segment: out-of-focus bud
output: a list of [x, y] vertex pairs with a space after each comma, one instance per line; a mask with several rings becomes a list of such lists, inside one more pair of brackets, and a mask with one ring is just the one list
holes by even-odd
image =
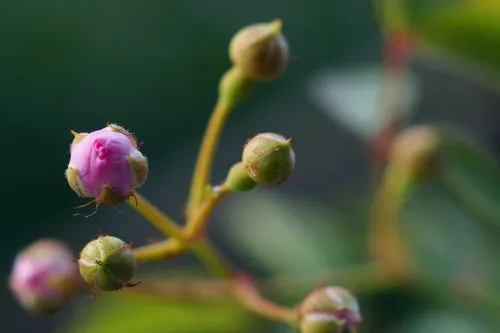
[[242, 156], [242, 162], [247, 170], [251, 178], [256, 182], [263, 185], [278, 185], [289, 178], [295, 166], [295, 155], [291, 143], [291, 139], [287, 139], [280, 135], [273, 133], [261, 133], [249, 140], [244, 148]]
[[81, 197], [92, 197], [97, 204], [117, 204], [123, 202], [131, 195], [133, 190], [143, 184], [147, 177], [148, 171], [148, 165], [147, 160], [138, 149], [137, 143], [133, 135], [118, 125], [109, 125], [103, 129], [88, 133], [80, 133], [72, 132], [75, 136], [71, 146], [71, 156], [66, 175], [70, 187]]
[[252, 189], [258, 184], [250, 177], [249, 173], [242, 162], [240, 162], [233, 165], [229, 171], [226, 179], [225, 184], [230, 190], [235, 191], [247, 191]]
[[234, 65], [238, 66], [248, 77], [257, 80], [268, 80], [276, 77], [281, 74], [286, 67], [289, 61], [289, 51], [287, 42], [281, 33], [282, 23], [279, 19], [268, 23], [261, 23], [248, 26], [240, 30], [233, 38], [230, 43], [230, 57]]
[[42, 314], [50, 314], [56, 312], [65, 306], [71, 298], [77, 294], [82, 282], [81, 278], [78, 273], [78, 268], [71, 251], [65, 244], [56, 240], [44, 239], [36, 242], [30, 245], [19, 253], [15, 260], [9, 283], [11, 290], [23, 307], [32, 312]]
[[117, 290], [127, 286], [134, 286], [130, 281], [136, 272], [136, 261], [129, 245], [118, 238], [111, 236], [101, 236], [86, 245], [81, 252], [80, 258], [78, 262], [80, 269], [80, 273], [84, 280], [96, 290], [108, 291]]
[[395, 137], [389, 156], [389, 165], [393, 166], [407, 173], [412, 177], [419, 178], [427, 174], [436, 167], [440, 143], [439, 135], [435, 129], [431, 127], [420, 125], [405, 130]]
[[316, 289], [301, 303], [299, 310], [300, 329], [302, 333], [345, 333], [356, 332], [356, 328], [361, 320], [361, 316], [358, 303], [351, 293], [347, 290], [341, 287], [335, 287], [329, 286]]

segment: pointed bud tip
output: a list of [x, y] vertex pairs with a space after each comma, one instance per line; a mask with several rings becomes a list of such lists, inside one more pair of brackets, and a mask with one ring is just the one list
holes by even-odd
[[247, 170], [250, 177], [256, 182], [263, 185], [273, 186], [281, 184], [291, 176], [295, 166], [295, 154], [292, 148], [291, 140], [287, 139], [280, 135], [273, 133], [262, 133], [257, 135], [247, 142], [243, 150], [242, 158], [242, 162]]
[[230, 42], [229, 53], [231, 59], [234, 65], [240, 68], [243, 73], [249, 78], [262, 81], [273, 79], [281, 74], [285, 69], [289, 62], [289, 53], [288, 44], [281, 32], [282, 28], [282, 21], [277, 19], [268, 23], [263, 23], [253, 24], [246, 27], [237, 32]]
[[270, 28], [274, 35], [279, 35], [282, 31], [283, 23], [281, 19], [276, 19], [271, 22], [270, 23]]

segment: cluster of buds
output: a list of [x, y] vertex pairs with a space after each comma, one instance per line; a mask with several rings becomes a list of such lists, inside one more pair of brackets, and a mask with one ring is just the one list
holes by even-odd
[[341, 287], [336, 286], [320, 287], [312, 292], [301, 304], [299, 308], [299, 325], [302, 333], [355, 333], [358, 326], [361, 320], [361, 316], [358, 303], [352, 294], [347, 290]]
[[257, 184], [272, 186], [278, 185], [282, 183], [290, 177], [295, 166], [295, 154], [292, 148], [291, 140], [274, 133], [262, 133], [255, 136], [247, 142], [243, 150], [241, 162], [235, 164], [230, 170], [226, 179], [226, 184], [231, 190], [238, 191], [246, 191], [252, 189]]
[[108, 236], [102, 236], [87, 244], [81, 252], [80, 258], [76, 263], [72, 251], [63, 243], [56, 240], [46, 239], [37, 241], [20, 252], [15, 260], [9, 282], [10, 289], [23, 307], [32, 312], [40, 314], [52, 314], [63, 308], [82, 289], [85, 280], [95, 291], [109, 291], [136, 285], [130, 282], [136, 270], [136, 261], [129, 245], [116, 237]]
[[[84, 246], [76, 263], [70, 250], [62, 243], [52, 240], [42, 240], [30, 246], [20, 253], [16, 259], [10, 280], [11, 289], [22, 305], [33, 312], [42, 313], [52, 313], [60, 309], [79, 291], [84, 280], [95, 291], [113, 291], [136, 285], [131, 281], [136, 271], [136, 260], [130, 246], [120, 239], [112, 236], [100, 236]], [[70, 148], [71, 156], [66, 172], [67, 182], [79, 197], [93, 198], [89, 203], [114, 205], [124, 202], [145, 182], [148, 174], [147, 158], [141, 153], [135, 137], [122, 127], [112, 124], [102, 129], [88, 133], [77, 133], [72, 131], [74, 138]], [[264, 81], [280, 76], [289, 62], [289, 51], [287, 42], [281, 33], [282, 22], [277, 20], [272, 22], [251, 25], [239, 31], [231, 41], [229, 51], [233, 67], [221, 81], [220, 90], [229, 99], [239, 100], [244, 92], [248, 81]], [[287, 180], [295, 168], [295, 156], [290, 139], [274, 133], [261, 133], [249, 140], [243, 149], [241, 161], [233, 165], [228, 173], [225, 184], [231, 191], [249, 191], [257, 185], [276, 186]], [[356, 299], [345, 289], [338, 287], [323, 287], [314, 291], [299, 306], [299, 327], [302, 333], [353, 333], [362, 318]], [[392, 158], [406, 160], [396, 149]], [[423, 149], [423, 156], [428, 151]]]
[[115, 205], [124, 201], [133, 194], [133, 190], [143, 184], [147, 177], [148, 171], [147, 159], [140, 151], [136, 140], [132, 134], [121, 127], [116, 125], [109, 125], [105, 128], [89, 133], [74, 133], [74, 139], [71, 145], [71, 157], [66, 173], [67, 180], [71, 188], [81, 197], [94, 198], [91, 203]]

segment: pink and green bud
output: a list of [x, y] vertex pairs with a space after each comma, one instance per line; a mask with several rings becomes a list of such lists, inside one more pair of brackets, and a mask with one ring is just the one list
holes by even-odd
[[26, 248], [18, 254], [15, 260], [9, 283], [12, 292], [23, 307], [32, 312], [42, 314], [50, 314], [56, 312], [65, 306], [78, 292], [82, 282], [80, 275], [78, 273], [78, 267], [71, 251], [66, 245], [56, 240], [45, 239], [37, 241]]
[[134, 189], [142, 185], [147, 178], [148, 170], [147, 160], [138, 149], [138, 145], [133, 135], [118, 125], [110, 125], [102, 129], [89, 133], [80, 133], [72, 132], [75, 137], [71, 145], [71, 156], [66, 175], [70, 187], [81, 197], [95, 198], [94, 202], [98, 204], [117, 204], [122, 202], [132, 195]]
[[111, 291], [120, 289], [127, 286], [134, 286], [130, 282], [136, 271], [136, 261], [130, 246], [118, 238], [111, 236], [101, 236], [86, 245], [81, 252], [80, 258], [78, 262], [80, 269], [80, 273], [84, 280], [97, 291]]
[[301, 303], [299, 310], [300, 328], [301, 333], [355, 333], [361, 320], [361, 315], [357, 301], [349, 291], [341, 287], [333, 287], [330, 286], [317, 289], [307, 296], [305, 300]]

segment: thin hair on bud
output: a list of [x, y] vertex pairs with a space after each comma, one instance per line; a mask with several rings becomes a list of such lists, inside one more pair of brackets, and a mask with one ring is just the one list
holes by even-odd
[[[111, 205], [112, 208], [116, 210], [119, 214], [124, 214], [124, 211], [120, 210], [117, 206], [113, 205]], [[137, 200], [136, 201], [137, 203]]]
[[[96, 204], [95, 208], [93, 212], [87, 215], [79, 213], [74, 213], [73, 216], [79, 216], [85, 219], [87, 219], [91, 217], [97, 213], [100, 206], [100, 204]], [[88, 206], [88, 204], [84, 204], [86, 205], [75, 207], [75, 209], [84, 208], [82, 207]]]

